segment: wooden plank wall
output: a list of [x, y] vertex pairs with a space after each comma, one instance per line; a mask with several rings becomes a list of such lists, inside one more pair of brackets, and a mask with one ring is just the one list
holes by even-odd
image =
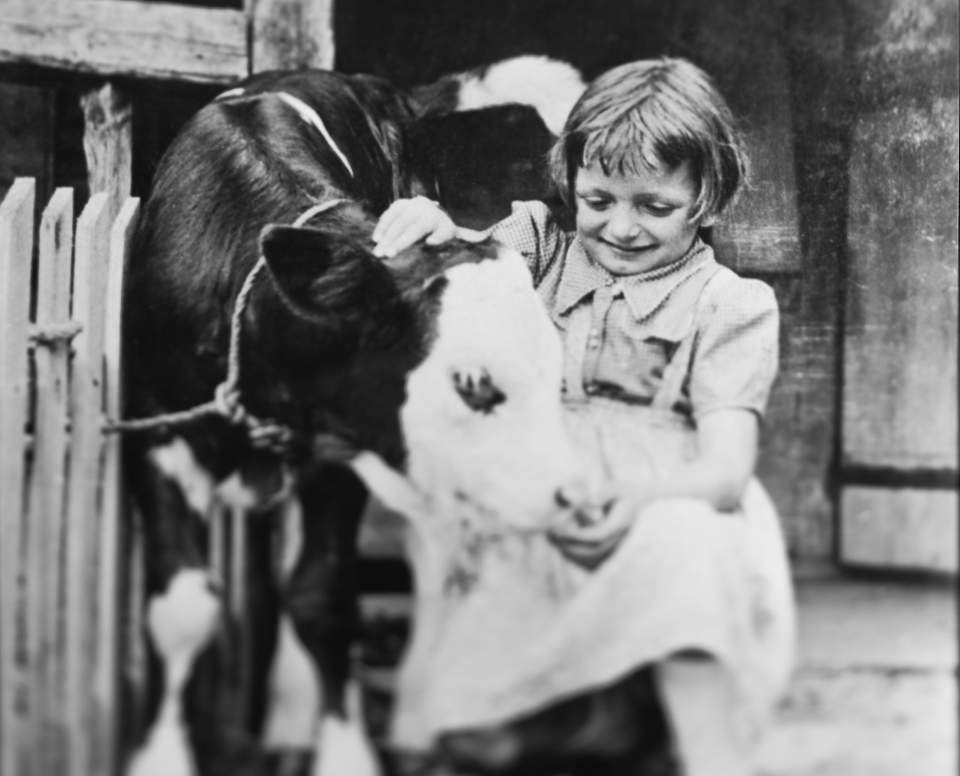
[[958, 43], [956, 2], [928, 0], [919, 12], [913, 0], [894, 0], [881, 8], [862, 0], [849, 3], [854, 22], [850, 56], [856, 80], [856, 112], [851, 145], [848, 276], [845, 288], [841, 556], [844, 563], [957, 572], [957, 470], [958, 184], [960, 152], [956, 65]]
[[[714, 77], [742, 126], [751, 161], [750, 183], [734, 207], [721, 217], [712, 234], [718, 259], [745, 275], [760, 278], [774, 287], [781, 310], [780, 370], [764, 423], [758, 473], [777, 505], [792, 554], [800, 559], [829, 560], [834, 550], [833, 500], [829, 485], [835, 450], [837, 367], [835, 359], [838, 325], [839, 272], [832, 269], [843, 228], [828, 212], [810, 210], [810, 201], [824, 202], [821, 182], [806, 175], [798, 159], [823, 143], [825, 128], [815, 120], [825, 99], [830, 99], [831, 84], [813, 72], [824, 56], [832, 54], [838, 37], [835, 15], [825, 14], [822, 5], [804, 26], [789, 15], [795, 5], [756, 4], [738, 0], [723, 0], [699, 6], [699, 11], [674, 33], [684, 42], [680, 55], [690, 55]], [[824, 156], [814, 159], [828, 169], [842, 169], [843, 160]], [[805, 88], [822, 91], [818, 100], [806, 99]], [[803, 50], [809, 40], [816, 41], [817, 51]], [[829, 197], [826, 202], [842, 209], [843, 202]]]

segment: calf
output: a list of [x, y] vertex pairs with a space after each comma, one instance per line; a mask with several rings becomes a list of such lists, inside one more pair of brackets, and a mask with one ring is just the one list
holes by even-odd
[[219, 587], [205, 566], [206, 521], [218, 501], [283, 518], [288, 539], [281, 577], [263, 596], [278, 599], [282, 612], [274, 651], [283, 658], [262, 693], [264, 708], [253, 723], [275, 747], [317, 750], [313, 773], [340, 776], [377, 772], [377, 762], [349, 710], [348, 649], [356, 615], [352, 573], [357, 525], [370, 486], [395, 507], [415, 512], [438, 479], [457, 483], [457, 498], [543, 522], [554, 511], [556, 490], [578, 474], [575, 459], [562, 431], [559, 403], [560, 347], [519, 255], [490, 243], [414, 247], [386, 263], [371, 256], [373, 219], [393, 198], [430, 190], [416, 181], [405, 164], [405, 127], [414, 115], [413, 103], [374, 78], [309, 72], [260, 75], [197, 113], [162, 160], [139, 226], [128, 275], [126, 320], [128, 413], [135, 416], [166, 416], [165, 423], [130, 439], [130, 480], [144, 523], [148, 630], [163, 681], [154, 720], [127, 770], [133, 776], [210, 773], [226, 743], [208, 711], [203, 727], [199, 696], [191, 692], [195, 664], [222, 625]]

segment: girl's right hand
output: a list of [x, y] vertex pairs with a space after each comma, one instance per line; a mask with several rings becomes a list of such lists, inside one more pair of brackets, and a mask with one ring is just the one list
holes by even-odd
[[373, 252], [377, 257], [391, 257], [425, 238], [427, 243], [433, 245], [444, 243], [454, 238], [457, 233], [457, 227], [449, 216], [434, 201], [422, 196], [418, 196], [410, 199], [400, 199], [391, 204], [381, 216], [372, 234], [375, 245]]

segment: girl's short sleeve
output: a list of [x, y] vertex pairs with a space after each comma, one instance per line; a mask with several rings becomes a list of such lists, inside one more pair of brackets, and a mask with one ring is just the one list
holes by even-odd
[[772, 288], [761, 281], [736, 277], [736, 282], [728, 283], [702, 308], [688, 386], [693, 415], [698, 417], [717, 409], [747, 409], [763, 417], [778, 367], [779, 310]]
[[560, 228], [547, 205], [539, 201], [517, 201], [512, 203], [512, 214], [486, 230], [488, 235], [519, 252], [523, 255], [527, 262], [536, 284], [542, 279], [546, 271], [561, 254], [564, 246], [564, 233]]

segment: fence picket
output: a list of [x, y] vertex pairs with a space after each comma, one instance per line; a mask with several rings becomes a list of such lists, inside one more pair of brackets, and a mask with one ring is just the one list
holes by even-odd
[[98, 730], [104, 711], [93, 699], [91, 666], [96, 665], [96, 605], [98, 566], [96, 539], [98, 535], [97, 504], [100, 468], [102, 408], [104, 314], [103, 305], [107, 285], [106, 258], [109, 254], [109, 212], [107, 194], [97, 193], [90, 198], [77, 223], [72, 316], [84, 326], [76, 339], [71, 388], [72, 432], [68, 486], [69, 491], [67, 572], [68, 576], [67, 637], [68, 665], [66, 707], [69, 723], [68, 764], [70, 776], [102, 776], [100, 759], [94, 756], [94, 743], [89, 734], [91, 723]]
[[[122, 437], [110, 434], [104, 441], [104, 456], [99, 541], [99, 573], [96, 658], [93, 693], [95, 705], [103, 711], [93, 741], [94, 756], [102, 773], [116, 772], [117, 723], [119, 647], [121, 535], [124, 503], [121, 475]], [[104, 361], [104, 407], [107, 417], [120, 418], [123, 410], [122, 383], [122, 352], [121, 333], [123, 280], [140, 201], [130, 198], [123, 204], [110, 232], [110, 250], [106, 278], [106, 296], [103, 349]]]
[[[31, 713], [40, 774], [59, 776], [64, 770], [65, 722], [59, 700], [62, 696], [64, 664], [63, 643], [63, 551], [66, 540], [64, 519], [65, 497], [65, 470], [68, 446], [68, 385], [70, 342], [63, 338], [52, 338], [37, 345], [35, 352], [36, 382], [34, 457], [28, 514], [29, 538], [27, 585], [29, 622], [28, 630], [32, 683]], [[59, 188], [44, 211], [40, 226], [37, 277], [36, 330], [62, 326], [69, 320], [70, 286], [73, 239], [73, 193], [71, 188]]]
[[35, 188], [34, 179], [20, 178], [15, 181], [0, 207], [0, 308], [4, 314], [4, 322], [0, 329], [0, 436], [0, 595], [0, 776], [28, 776], [31, 744], [23, 715], [29, 678], [25, 672], [21, 624], [24, 616], [19, 580], [23, 554], [25, 451], [29, 388], [28, 333]]

